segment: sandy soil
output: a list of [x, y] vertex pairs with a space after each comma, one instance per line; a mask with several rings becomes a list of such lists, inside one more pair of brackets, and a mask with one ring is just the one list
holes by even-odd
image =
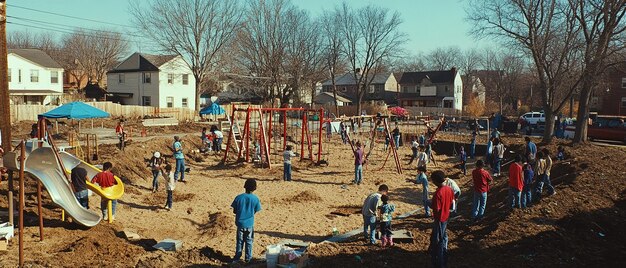
[[[113, 224], [103, 223], [91, 230], [60, 220], [60, 211], [44, 194], [45, 241], [39, 242], [33, 182], [28, 183], [26, 243], [26, 264], [34, 266], [72, 266], [155, 267], [200, 265], [217, 266], [224, 265], [234, 253], [235, 232], [234, 217], [230, 204], [236, 195], [242, 192], [245, 179], [254, 178], [258, 180], [258, 194], [264, 209], [256, 216], [254, 256], [262, 257], [266, 246], [284, 239], [294, 239], [317, 243], [330, 236], [333, 227], [344, 233], [360, 227], [363, 222], [359, 212], [363, 199], [383, 182], [391, 187], [391, 202], [397, 205], [399, 214], [421, 208], [419, 199], [421, 187], [405, 181], [415, 176], [415, 167], [406, 165], [409, 146], [403, 147], [400, 152], [405, 174], [396, 175], [392, 157], [381, 170], [385, 155], [377, 144], [366, 167], [364, 184], [358, 186], [349, 184], [353, 177], [353, 158], [349, 148], [336, 138], [326, 147], [323, 157], [329, 161], [329, 167], [311, 165], [309, 161], [294, 161], [293, 182], [282, 182], [282, 166], [279, 162], [269, 170], [242, 163], [219, 165], [220, 157], [192, 152], [199, 145], [195, 133], [185, 138], [187, 151], [187, 166], [191, 168], [187, 183], [177, 183], [174, 199], [174, 208], [170, 211], [163, 210], [165, 195], [163, 179], [158, 193], [151, 193], [151, 176], [145, 162], [155, 150], [171, 156], [171, 139], [160, 138], [131, 144], [122, 153], [112, 145], [102, 145], [100, 160], [114, 162], [114, 172], [125, 180], [127, 191], [118, 204], [118, 213]], [[626, 176], [626, 149], [586, 146], [568, 147], [568, 160], [554, 165], [553, 176], [558, 193], [527, 210], [510, 212], [504, 205], [507, 190], [505, 177], [496, 179], [489, 198], [486, 219], [481, 225], [469, 226], [467, 218], [471, 201], [471, 178], [459, 174], [454, 156], [446, 156], [442, 150], [437, 157], [439, 167], [458, 181], [464, 193], [459, 208], [462, 216], [449, 224], [451, 266], [473, 267], [478, 265], [497, 266], [562, 266], [615, 265], [626, 256], [623, 227], [626, 222], [626, 184], [623, 180]], [[349, 242], [317, 244], [311, 247], [311, 266], [316, 267], [404, 267], [429, 264], [427, 252], [431, 220], [420, 215], [394, 222], [394, 228], [406, 228], [415, 234], [415, 243], [400, 245], [386, 250], [366, 245], [359, 235]], [[150, 246], [165, 237], [184, 241], [183, 249], [178, 252], [153, 251]], [[13, 242], [8, 252], [0, 252], [1, 266], [10, 267], [17, 264], [17, 244]], [[122, 230], [133, 230], [142, 236], [142, 241], [130, 242], [122, 238]], [[90, 199], [91, 209], [97, 209], [100, 200], [97, 196]], [[0, 187], [0, 194], [6, 196], [7, 186], [4, 182]], [[510, 144], [521, 143], [521, 136], [508, 140]], [[0, 199], [0, 207], [6, 208], [6, 199]], [[349, 216], [337, 216], [331, 212], [340, 212]], [[557, 143], [546, 146], [554, 149]]]

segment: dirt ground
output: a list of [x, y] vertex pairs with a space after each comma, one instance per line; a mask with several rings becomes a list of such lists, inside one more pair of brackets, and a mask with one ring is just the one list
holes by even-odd
[[[151, 267], [222, 266], [233, 256], [235, 239], [234, 217], [230, 204], [236, 195], [242, 192], [245, 179], [254, 178], [259, 182], [257, 193], [264, 209], [255, 217], [254, 257], [262, 258], [266, 246], [288, 238], [315, 243], [310, 248], [312, 267], [412, 267], [430, 264], [427, 251], [432, 220], [421, 216], [421, 187], [405, 180], [416, 175], [415, 165], [407, 165], [410, 149], [406, 145], [400, 149], [404, 174], [396, 175], [392, 157], [382, 169], [385, 155], [380, 144], [375, 145], [364, 173], [364, 183], [359, 186], [349, 184], [353, 177], [353, 157], [348, 145], [342, 145], [337, 137], [326, 145], [322, 158], [329, 162], [328, 166], [314, 166], [308, 161], [294, 161], [293, 182], [282, 182], [282, 165], [276, 160], [271, 169], [262, 169], [248, 163], [230, 163], [218, 165], [222, 157], [197, 153], [198, 139], [194, 133], [184, 137], [189, 170], [188, 183], [177, 183], [172, 211], [165, 210], [165, 183], [161, 177], [159, 193], [151, 193], [151, 176], [145, 161], [157, 150], [170, 157], [172, 139], [158, 138], [145, 142], [132, 143], [122, 153], [112, 145], [102, 145], [99, 162], [110, 161], [114, 164], [113, 172], [123, 178], [127, 191], [119, 202], [114, 224], [103, 223], [93, 228], [84, 228], [72, 223], [60, 221], [60, 211], [44, 193], [45, 240], [39, 243], [34, 180], [28, 180], [25, 249], [26, 264], [36, 267], [71, 266]], [[439, 166], [431, 166], [429, 170], [442, 169], [459, 183], [463, 192], [459, 207], [460, 217], [451, 221], [448, 228], [451, 267], [499, 266], [616, 266], [626, 258], [625, 236], [626, 212], [626, 149], [588, 145], [572, 147], [565, 143], [568, 159], [556, 163], [551, 175], [558, 194], [546, 198], [529, 209], [512, 211], [506, 208], [507, 181], [505, 177], [496, 178], [490, 193], [485, 221], [478, 225], [467, 225], [471, 199], [471, 177], [459, 174], [454, 156], [446, 156], [442, 149], [436, 157]], [[344, 243], [318, 243], [331, 236], [333, 226], [343, 233], [362, 227], [362, 218], [359, 212], [363, 199], [382, 183], [389, 185], [391, 202], [397, 205], [397, 215], [419, 209], [418, 215], [393, 222], [394, 229], [409, 229], [415, 237], [415, 242], [386, 249], [367, 245], [360, 235]], [[166, 237], [183, 241], [183, 249], [177, 252], [154, 251], [151, 246]], [[0, 252], [1, 267], [14, 267], [18, 262], [17, 243], [13, 240], [8, 252]], [[131, 243], [122, 237], [123, 230], [133, 230], [143, 238]], [[520, 151], [521, 137], [508, 138], [510, 149]], [[93, 210], [99, 208], [99, 197], [91, 196], [90, 203]], [[0, 184], [0, 195], [7, 196], [7, 183]], [[5, 211], [7, 200], [1, 197], [0, 208]], [[545, 145], [553, 151], [559, 143]], [[251, 266], [264, 266], [259, 261]], [[442, 134], [442, 140], [451, 138]]]

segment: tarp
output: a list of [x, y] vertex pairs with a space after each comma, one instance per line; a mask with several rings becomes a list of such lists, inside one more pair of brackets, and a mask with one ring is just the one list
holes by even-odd
[[78, 119], [103, 118], [110, 117], [110, 114], [104, 111], [87, 104], [83, 102], [72, 102], [63, 105], [59, 107], [45, 113], [38, 115], [47, 118], [57, 118]]
[[210, 105], [200, 110], [199, 114], [202, 115], [221, 115], [225, 113], [225, 110], [216, 103], [215, 102]]

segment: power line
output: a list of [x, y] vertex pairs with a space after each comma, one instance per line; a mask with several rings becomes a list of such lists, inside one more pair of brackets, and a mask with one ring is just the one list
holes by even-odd
[[126, 35], [130, 36], [144, 38], [148, 36], [143, 35], [139, 35], [131, 33], [124, 33], [116, 31], [94, 29], [64, 24], [49, 22], [45, 21], [26, 18], [11, 16], [7, 16], [7, 18], [9, 18], [26, 21], [29, 23], [33, 23], [43, 25], [43, 27], [47, 27], [50, 25], [58, 25], [58, 26], [70, 28], [70, 30], [79, 29], [88, 31], [92, 31], [96, 33], [101, 32], [106, 32], [115, 34]]
[[131, 41], [127, 39], [119, 38], [104, 36], [100, 36], [87, 33], [83, 32], [74, 32], [70, 30], [63, 29], [57, 28], [50, 28], [54, 26], [47, 27], [43, 27], [41, 26], [24, 24], [10, 21], [7, 21], [8, 24], [16, 25], [21, 26], [33, 28], [43, 30], [51, 31], [68, 34], [76, 34], [89, 37], [104, 39], [115, 40], [121, 41], [132, 42]]
[[109, 22], [79, 17], [68, 15], [52, 12], [35, 9], [11, 4], [7, 4], [8, 7], [16, 8], [21, 9], [37, 12], [47, 14], [64, 17], [74, 19], [99, 23], [118, 26], [124, 27], [135, 28], [137, 27], [128, 25]]

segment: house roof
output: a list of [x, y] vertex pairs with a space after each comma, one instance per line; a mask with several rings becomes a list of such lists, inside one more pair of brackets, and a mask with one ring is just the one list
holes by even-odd
[[423, 79], [427, 78], [433, 83], [453, 83], [456, 76], [456, 69], [451, 69], [453, 70], [439, 71], [412, 72], [404, 72], [400, 80], [399, 79], [399, 84], [419, 84]]
[[[356, 85], [356, 82], [352, 73], [345, 73], [335, 79], [335, 84], [339, 86], [343, 86]], [[372, 84], [385, 84], [389, 78], [391, 74], [392, 73], [381, 73], [375, 75], [371, 83]], [[322, 83], [322, 86], [331, 86], [333, 82], [329, 79]]]
[[[328, 98], [332, 101], [334, 99], [333, 94], [332, 92], [322, 92], [315, 97], [315, 101], [318, 102], [323, 101], [323, 98], [327, 97]], [[337, 101], [346, 103], [350, 103], [353, 101], [338, 94], [337, 95]]]
[[133, 72], [150, 71], [159, 71], [159, 67], [177, 57], [176, 55], [158, 55], [142, 54], [136, 52], [120, 63], [115, 67], [107, 72], [110, 73]]
[[8, 52], [9, 54], [13, 53], [36, 64], [46, 68], [63, 68], [59, 63], [54, 60], [47, 54], [43, 51], [38, 49], [9, 49]]
[[36, 90], [24, 89], [10, 89], [9, 92], [10, 95], [62, 95], [63, 93], [64, 92], [60, 91], [49, 89], [40, 89]]

